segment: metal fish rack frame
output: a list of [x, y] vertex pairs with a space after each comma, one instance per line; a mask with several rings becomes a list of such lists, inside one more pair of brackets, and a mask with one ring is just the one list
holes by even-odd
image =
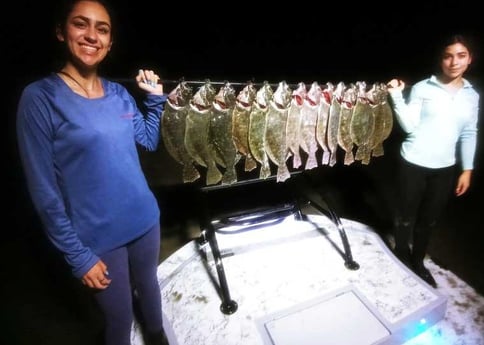
[[[339, 217], [328, 201], [331, 197], [317, 193], [309, 171], [322, 166], [332, 167], [339, 161], [346, 166], [358, 161], [362, 164], [369, 164], [372, 158], [384, 155], [383, 142], [388, 138], [393, 126], [393, 113], [388, 101], [386, 85], [378, 82], [369, 84], [364, 81], [330, 83], [321, 84], [317, 82], [289, 84], [285, 81], [274, 83], [239, 82], [179, 79], [162, 81], [166, 85], [174, 85], [169, 94], [162, 117], [161, 134], [166, 151], [182, 168], [182, 183], [199, 183], [198, 199], [201, 234], [198, 240], [199, 252], [206, 264], [207, 271], [211, 276], [209, 246], [218, 277], [218, 290], [222, 301], [220, 308], [224, 314], [233, 314], [239, 306], [231, 297], [216, 234], [234, 226], [238, 229], [235, 233], [257, 229], [265, 224], [279, 221], [289, 214], [301, 220], [306, 220], [306, 205], [328, 216], [338, 229], [343, 247], [338, 250], [347, 269], [358, 270], [360, 266], [353, 258], [345, 230]], [[273, 182], [277, 185], [288, 186], [288, 199], [276, 195], [276, 201], [272, 200], [261, 206], [235, 206], [235, 210], [214, 211], [209, 195], [218, 191], [244, 189], [262, 182]], [[230, 200], [238, 198], [241, 193], [236, 191], [236, 197]]]

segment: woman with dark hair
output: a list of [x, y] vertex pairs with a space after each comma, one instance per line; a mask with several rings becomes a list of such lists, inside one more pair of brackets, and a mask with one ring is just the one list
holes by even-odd
[[[479, 95], [468, 80], [463, 77], [473, 60], [471, 45], [467, 38], [461, 35], [452, 35], [443, 42], [439, 49], [439, 72], [413, 85], [407, 100], [403, 97], [404, 81], [393, 78], [387, 85], [397, 120], [405, 134], [400, 150], [401, 160], [399, 168], [398, 183], [399, 188], [397, 214], [395, 225], [395, 254], [420, 277], [433, 287], [437, 286], [435, 279], [424, 265], [424, 261], [431, 234], [452, 193], [456, 196], [460, 196], [467, 192], [470, 186], [477, 140], [479, 104]], [[460, 173], [455, 183], [455, 164], [460, 163]]]
[[104, 315], [106, 345], [131, 345], [131, 331], [134, 318], [133, 307], [134, 295], [139, 304], [146, 342], [150, 344], [166, 344], [162, 325], [161, 295], [157, 277], [160, 244], [160, 211], [155, 197], [149, 187], [141, 167], [136, 145], [148, 150], [155, 150], [159, 142], [160, 120], [166, 96], [157, 74], [150, 70], [139, 70], [135, 80], [138, 86], [146, 95], [141, 109], [124, 86], [99, 76], [98, 67], [104, 61], [113, 44], [111, 16], [104, 2], [96, 0], [73, 0], [67, 2], [63, 17], [56, 25], [56, 37], [66, 48], [65, 62], [59, 70], [27, 85], [23, 91], [17, 109], [17, 137], [19, 150], [30, 194], [48, 237], [57, 249], [61, 251], [74, 276], [91, 290]]

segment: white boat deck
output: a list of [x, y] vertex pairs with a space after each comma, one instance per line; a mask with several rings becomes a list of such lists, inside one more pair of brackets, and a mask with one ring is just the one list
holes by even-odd
[[[428, 344], [429, 334], [438, 327], [437, 335], [449, 340], [449, 332], [442, 332], [442, 325], [445, 321], [448, 297], [427, 284], [397, 260], [379, 236], [368, 226], [351, 220], [341, 219], [351, 250], [352, 257], [359, 267], [355, 270], [345, 267], [343, 244], [336, 225], [324, 215], [310, 215], [305, 222], [289, 216], [279, 222], [248, 231], [234, 227], [223, 228], [216, 235], [231, 299], [237, 306], [233, 313], [224, 313], [216, 267], [208, 242], [203, 248], [208, 254], [205, 262], [198, 243], [194, 240], [188, 243], [162, 262], [158, 270], [164, 315], [164, 327], [171, 345], [302, 345], [323, 344], [327, 345], [404, 344], [409, 345]], [[143, 344], [136, 323], [133, 332], [133, 345]], [[482, 344], [482, 339], [476, 334], [473, 345]], [[451, 342], [432, 342], [438, 344], [454, 344]], [[416, 340], [428, 337], [421, 343]], [[484, 303], [480, 298], [481, 310]], [[436, 276], [438, 283], [441, 277]]]

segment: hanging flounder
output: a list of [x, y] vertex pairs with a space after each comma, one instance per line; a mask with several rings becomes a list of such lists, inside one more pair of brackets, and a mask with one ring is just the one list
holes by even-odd
[[372, 156], [378, 157], [384, 154], [383, 142], [388, 138], [391, 133], [393, 126], [393, 112], [391, 107], [388, 101], [388, 93], [386, 85], [382, 83], [379, 83], [379, 87], [377, 87], [377, 104], [379, 115], [381, 119], [382, 125], [381, 136], [376, 140], [374, 145], [372, 148]]
[[249, 145], [250, 151], [255, 160], [261, 164], [259, 175], [260, 178], [265, 179], [271, 175], [271, 170], [268, 157], [265, 148], [266, 121], [266, 117], [269, 107], [269, 103], [273, 96], [273, 91], [270, 85], [266, 80], [259, 89], [256, 94], [249, 117]]
[[350, 127], [354, 106], [356, 102], [356, 86], [352, 84], [344, 90], [343, 97], [341, 104], [339, 120], [338, 137], [338, 143], [341, 148], [345, 151], [344, 162], [345, 165], [348, 165], [354, 162], [354, 156], [352, 151], [354, 146], [353, 141], [350, 134]]
[[278, 166], [276, 178], [277, 182], [282, 182], [289, 178], [290, 174], [286, 162], [288, 155], [286, 136], [286, 129], [288, 112], [291, 99], [291, 95], [292, 91], [289, 86], [285, 81], [280, 81], [272, 99], [269, 103], [269, 109], [267, 113], [266, 120], [265, 149], [271, 161]]
[[350, 133], [353, 141], [357, 146], [357, 150], [355, 155], [355, 159], [360, 161], [364, 164], [368, 164], [371, 156], [371, 151], [370, 142], [375, 133], [375, 117], [367, 97], [366, 84], [363, 80], [356, 82], [357, 94], [357, 99], [354, 108], [350, 126]]
[[249, 147], [249, 126], [250, 114], [257, 90], [250, 81], [239, 93], [236, 98], [235, 107], [232, 116], [232, 138], [237, 150], [245, 159], [244, 171], [251, 171], [257, 167], [257, 162], [253, 157]]
[[214, 160], [221, 166], [225, 168], [221, 183], [224, 184], [234, 184], [237, 180], [235, 165], [240, 158], [232, 138], [232, 116], [235, 106], [236, 94], [235, 90], [229, 82], [226, 82], [219, 90], [214, 99], [210, 113], [209, 136], [209, 144]]
[[183, 169], [182, 178], [184, 183], [192, 182], [198, 179], [200, 175], [194, 165], [194, 161], [190, 154], [186, 150], [184, 142], [186, 126], [186, 117], [188, 113], [189, 106], [189, 102], [192, 96], [192, 88], [184, 81], [182, 81], [169, 93], [162, 118], [161, 134], [165, 147], [170, 155], [179, 163], [183, 165]]
[[327, 136], [328, 146], [330, 153], [329, 166], [335, 166], [337, 159], [338, 137], [339, 119], [340, 115], [342, 98], [345, 87], [344, 82], [339, 82], [334, 90], [328, 119]]
[[307, 90], [305, 83], [300, 82], [295, 90], [292, 92], [290, 104], [288, 112], [286, 130], [286, 138], [288, 153], [292, 155], [292, 164], [293, 168], [297, 168], [301, 166], [300, 143], [301, 111], [303, 107], [303, 103], [306, 96]]
[[317, 122], [316, 129], [316, 138], [318, 143], [322, 150], [322, 161], [321, 161], [323, 165], [328, 165], [330, 158], [330, 150], [328, 146], [327, 131], [330, 108], [333, 96], [334, 86], [331, 82], [327, 82], [321, 92], [320, 104], [319, 105]]
[[305, 170], [309, 170], [318, 166], [316, 154], [318, 147], [318, 143], [316, 137], [316, 129], [318, 117], [318, 113], [322, 90], [320, 86], [317, 82], [313, 82], [304, 99], [303, 106], [301, 112], [300, 146], [308, 155], [305, 166]]
[[380, 107], [379, 92], [379, 83], [374, 83], [371, 87], [366, 94], [367, 99], [370, 107], [373, 114], [375, 124], [373, 134], [370, 139], [368, 145], [370, 151], [368, 155], [370, 157], [364, 157], [364, 161], [361, 163], [369, 164], [373, 150], [380, 141], [381, 143], [383, 132], [383, 124], [384, 126], [382, 115], [383, 117], [382, 108]]
[[217, 166], [209, 148], [209, 128], [210, 116], [212, 105], [216, 92], [210, 82], [206, 81], [197, 91], [189, 103], [189, 110], [186, 118], [185, 147], [194, 160], [200, 165], [207, 168], [206, 185], [212, 185], [220, 182], [222, 175]]

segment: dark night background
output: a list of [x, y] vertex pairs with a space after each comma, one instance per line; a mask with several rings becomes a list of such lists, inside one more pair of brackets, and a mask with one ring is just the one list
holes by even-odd
[[[434, 66], [434, 45], [439, 36], [454, 32], [472, 33], [480, 50], [483, 36], [482, 13], [465, 2], [361, 2], [355, 5], [344, 1], [313, 4], [296, 2], [291, 5], [268, 4], [240, 2], [229, 2], [216, 6], [204, 2], [194, 3], [138, 1], [114, 3], [117, 25], [113, 48], [103, 70], [106, 76], [121, 80], [130, 88], [134, 85], [123, 80], [134, 77], [139, 68], [155, 69], [165, 80], [203, 80], [239, 82], [253, 81], [257, 83], [267, 80], [273, 84], [285, 79], [289, 84], [319, 82], [387, 81], [394, 77], [403, 78], [409, 85], [430, 75]], [[28, 1], [12, 3], [13, 8], [2, 14], [12, 22], [2, 27], [2, 55], [7, 78], [3, 90], [6, 104], [7, 128], [7, 213], [8, 225], [4, 225], [1, 243], [7, 257], [2, 259], [4, 279], [14, 280], [23, 274], [30, 276], [28, 254], [38, 261], [40, 269], [35, 276], [54, 280], [57, 286], [41, 285], [27, 278], [22, 286], [8, 285], [3, 293], [10, 301], [2, 311], [3, 325], [17, 335], [29, 329], [37, 335], [37, 344], [54, 344], [54, 340], [70, 333], [78, 337], [79, 344], [89, 344], [98, 329], [88, 321], [94, 314], [92, 310], [66, 315], [64, 309], [78, 310], [84, 301], [69, 297], [74, 285], [68, 278], [62, 279], [53, 276], [52, 267], [58, 269], [63, 277], [68, 277], [68, 272], [55, 253], [44, 241], [26, 190], [16, 150], [14, 125], [16, 105], [22, 89], [26, 84], [52, 71], [58, 50], [53, 23], [54, 1]], [[386, 154], [368, 165], [325, 167], [313, 173], [325, 181], [320, 187], [334, 192], [342, 216], [361, 220], [388, 230], [391, 212], [393, 170], [401, 134], [397, 125], [385, 145]], [[473, 253], [481, 252], [478, 243], [483, 243], [482, 224], [479, 213], [482, 208], [484, 183], [481, 130], [472, 190], [465, 196], [451, 202], [443, 220], [451, 227], [446, 238], [436, 237], [435, 254], [443, 264], [460, 272], [460, 276], [484, 293], [484, 278], [482, 274], [482, 256], [468, 258]], [[144, 156], [148, 176], [158, 196], [167, 222], [183, 222], [193, 206], [192, 188], [176, 183], [171, 175], [179, 172], [175, 162], [168, 159], [157, 165], [157, 155]], [[474, 64], [467, 76], [482, 95], [484, 79], [481, 51], [477, 50]], [[58, 298], [64, 306], [53, 306], [27, 298], [29, 289], [38, 289], [40, 294], [51, 296], [67, 294]], [[216, 196], [235, 205], [239, 190]], [[35, 313], [44, 323], [32, 325], [23, 314]], [[51, 328], [57, 315], [64, 315], [69, 322]], [[9, 345], [29, 343], [24, 336], [14, 341], [1, 342]], [[175, 86], [172, 82], [164, 84], [167, 92]], [[470, 239], [463, 244], [455, 239], [462, 236]], [[8, 306], [17, 311], [7, 315]], [[475, 247], [467, 248], [467, 243], [473, 243]]]

